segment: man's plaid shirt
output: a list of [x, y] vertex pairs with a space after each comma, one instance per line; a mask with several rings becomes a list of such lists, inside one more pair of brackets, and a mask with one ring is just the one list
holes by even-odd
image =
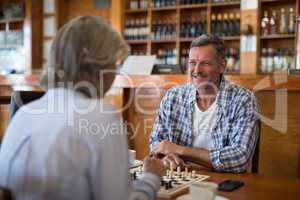
[[[249, 167], [254, 151], [259, 132], [257, 128], [259, 118], [259, 114], [256, 99], [253, 93], [237, 85], [230, 83], [223, 78], [220, 84], [220, 89], [216, 99], [217, 107], [217, 115], [216, 124], [212, 131], [212, 143], [209, 149], [209, 154], [214, 170], [224, 172], [231, 172], [238, 173], [243, 172]], [[196, 88], [190, 83], [177, 86], [168, 90], [161, 102], [160, 106], [150, 139], [150, 150], [161, 141], [166, 140], [181, 145], [192, 147], [193, 141], [193, 119], [194, 105], [196, 102]]]

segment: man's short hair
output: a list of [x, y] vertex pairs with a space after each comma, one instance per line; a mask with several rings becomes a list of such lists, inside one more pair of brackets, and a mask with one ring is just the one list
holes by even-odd
[[198, 47], [212, 45], [216, 51], [216, 55], [217, 59], [221, 60], [225, 59], [226, 53], [225, 54], [226, 49], [223, 40], [222, 40], [216, 36], [205, 34], [202, 35], [198, 37], [193, 40], [190, 46], [190, 49], [194, 47]]

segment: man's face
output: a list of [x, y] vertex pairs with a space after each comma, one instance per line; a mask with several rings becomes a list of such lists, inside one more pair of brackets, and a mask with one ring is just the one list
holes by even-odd
[[197, 88], [203, 88], [201, 87], [206, 86], [210, 87], [210, 84], [213, 84], [218, 87], [220, 76], [224, 71], [226, 65], [226, 61], [218, 61], [216, 58], [216, 53], [214, 48], [211, 44], [206, 46], [196, 47], [191, 48], [189, 53], [188, 68], [188, 77], [191, 83]]

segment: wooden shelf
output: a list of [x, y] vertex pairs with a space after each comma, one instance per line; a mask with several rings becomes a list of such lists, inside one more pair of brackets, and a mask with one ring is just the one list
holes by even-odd
[[174, 10], [174, 12], [177, 8], [177, 6], [170, 6], [166, 7], [154, 8], [152, 6], [152, 11], [155, 11], [153, 12], [158, 11], [163, 11]]
[[279, 35], [273, 35], [263, 36], [259, 37], [263, 40], [272, 39], [294, 39], [295, 37], [295, 35], [293, 34], [280, 35], [278, 34]]
[[[226, 37], [220, 37], [222, 40], [227, 41], [231, 41], [240, 40], [240, 36], [228, 36]], [[196, 38], [180, 38], [180, 42], [190, 42], [194, 39]]]
[[134, 13], [146, 13], [147, 11], [147, 9], [128, 9], [124, 11], [126, 12], [124, 13], [129, 13], [127, 14]]
[[226, 36], [224, 37], [220, 37], [221, 39], [225, 41], [229, 41], [240, 40], [240, 36]]
[[210, 7], [216, 7], [227, 6], [240, 5], [240, 1], [235, 1], [233, 2], [227, 2], [217, 3], [213, 3], [209, 4], [212, 6]]
[[176, 43], [176, 39], [171, 39], [169, 40], [151, 40], [152, 43]]
[[180, 5], [179, 8], [182, 9], [190, 9], [203, 8], [207, 8], [209, 4], [205, 3], [201, 3], [203, 4], [196, 4], [184, 5]]
[[180, 38], [180, 42], [190, 42], [195, 38]]
[[24, 22], [24, 18], [15, 18], [11, 19], [8, 19], [0, 20], [0, 24], [9, 23], [13, 23]]
[[127, 40], [125, 41], [129, 44], [147, 44], [147, 40]]

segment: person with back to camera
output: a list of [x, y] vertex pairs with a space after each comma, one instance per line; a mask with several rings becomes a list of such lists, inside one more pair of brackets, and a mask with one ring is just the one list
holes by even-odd
[[21, 107], [15, 115], [7, 128], [0, 153], [0, 185], [11, 189], [17, 199], [44, 199], [85, 200], [92, 199], [97, 200], [154, 199], [160, 186], [160, 177], [165, 170], [160, 160], [148, 157], [144, 161], [144, 174], [139, 181], [130, 182], [129, 175], [127, 136], [126, 131], [114, 108], [102, 98], [110, 87], [115, 77], [114, 73], [105, 73], [115, 70], [117, 62], [125, 58], [128, 52], [128, 47], [119, 35], [106, 21], [101, 18], [89, 16], [81, 16], [65, 24], [58, 32], [52, 46], [50, 64], [44, 69], [41, 81], [41, 85], [47, 89], [46, 94], [41, 98]]

